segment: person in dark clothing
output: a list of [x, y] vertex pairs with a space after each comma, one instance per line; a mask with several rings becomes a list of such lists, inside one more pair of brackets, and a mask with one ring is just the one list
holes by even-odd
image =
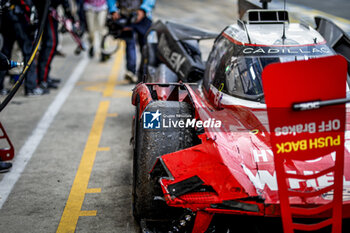
[[54, 56], [56, 52], [58, 41], [58, 33], [57, 29], [58, 27], [58, 23], [53, 17], [49, 15], [46, 22], [44, 31], [40, 50], [37, 62], [37, 66], [38, 82], [41, 88], [46, 90], [50, 87], [58, 88], [54, 83], [49, 81], [49, 73], [51, 69], [51, 64]]
[[87, 26], [85, 14], [84, 7], [84, 0], [75, 0], [76, 2], [77, 8], [77, 12], [80, 24], [80, 28], [81, 32], [79, 33], [81, 37], [83, 35], [86, 30], [87, 32]]
[[[57, 84], [60, 80], [53, 79], [49, 76], [51, 68], [51, 64], [56, 52], [58, 41], [58, 23], [49, 13], [46, 23], [42, 41], [41, 48], [39, 53], [38, 62], [37, 68], [38, 80], [40, 87], [46, 90], [49, 88], [58, 88]], [[73, 20], [74, 20], [71, 13], [71, 9], [68, 0], [51, 0], [51, 7], [56, 8], [61, 4], [65, 12], [65, 16]]]
[[[4, 42], [2, 52], [5, 56], [10, 57], [15, 40], [19, 45], [22, 51], [25, 64], [30, 58], [32, 48], [32, 44], [34, 39], [32, 36], [34, 33], [34, 27], [30, 19], [32, 18], [31, 16], [33, 9], [33, 3], [29, 0], [19, 0], [11, 2], [13, 3], [9, 9], [3, 12], [2, 21], [8, 23], [2, 23], [1, 31], [4, 38]], [[37, 87], [37, 83], [36, 68], [34, 64], [32, 64], [25, 77], [25, 95], [41, 95], [45, 93], [42, 89]], [[0, 71], [0, 90], [4, 90], [3, 83], [6, 71]]]
[[[81, 38], [83, 37], [84, 33], [88, 30], [88, 26], [87, 25], [85, 13], [84, 6], [84, 0], [75, 0], [77, 8], [77, 10], [76, 14], [78, 15], [79, 23], [79, 27], [77, 31], [78, 36]], [[74, 52], [77, 56], [78, 55], [80, 54], [82, 50], [80, 46], [77, 46]]]
[[111, 14], [113, 19], [116, 20], [122, 17], [129, 17], [130, 14], [136, 13], [137, 17], [136, 22], [129, 25], [133, 32], [133, 37], [125, 40], [126, 44], [126, 56], [127, 70], [125, 74], [125, 79], [135, 83], [139, 80], [136, 75], [136, 41], [135, 37], [137, 36], [139, 45], [141, 51], [146, 41], [145, 35], [152, 23], [152, 11], [155, 5], [156, 0], [107, 0], [108, 8]]
[[11, 63], [9, 59], [4, 54], [0, 52], [0, 71], [5, 71], [11, 68]]

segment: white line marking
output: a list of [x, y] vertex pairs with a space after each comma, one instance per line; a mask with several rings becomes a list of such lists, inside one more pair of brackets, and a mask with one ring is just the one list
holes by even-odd
[[54, 119], [60, 109], [73, 89], [77, 81], [78, 81], [89, 61], [88, 57], [84, 57], [78, 64], [64, 86], [58, 94], [45, 113], [34, 130], [20, 150], [15, 156], [13, 163], [13, 166], [10, 172], [5, 175], [0, 183], [0, 210], [6, 201], [13, 188], [17, 181], [20, 177], [27, 164], [30, 160]]

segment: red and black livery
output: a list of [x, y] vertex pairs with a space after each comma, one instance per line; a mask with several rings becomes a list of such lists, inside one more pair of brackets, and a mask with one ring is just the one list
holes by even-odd
[[[146, 46], [143, 53], [144, 79], [133, 90], [132, 102], [136, 108], [133, 127], [134, 160], [133, 165], [133, 209], [135, 218], [140, 221], [143, 232], [272, 232], [270, 227], [276, 230], [281, 224], [281, 212], [271, 135], [262, 76], [266, 67], [275, 66], [279, 69], [279, 64], [295, 64], [294, 68], [302, 67], [309, 74], [318, 67], [316, 62], [323, 59], [332, 60], [337, 53], [341, 53], [349, 59], [344, 52], [349, 44], [349, 39], [340, 29], [327, 20], [318, 18], [316, 30], [307, 25], [289, 23], [288, 11], [280, 10], [249, 10], [242, 19], [224, 29], [219, 35], [170, 22], [158, 22], [151, 28]], [[315, 174], [335, 163], [334, 156], [330, 152], [315, 163], [307, 163], [300, 161], [286, 165], [287, 172], [297, 174], [288, 180], [290, 188], [301, 191], [313, 191], [332, 185], [332, 176], [328, 174], [305, 181], [296, 179], [298, 174]], [[343, 219], [350, 218], [350, 135], [346, 124], [345, 138], [344, 164]], [[290, 200], [290, 206], [306, 207], [325, 205], [332, 196], [332, 191], [307, 200], [296, 198]], [[215, 38], [214, 44], [206, 62], [203, 63], [199, 40]], [[308, 215], [299, 214], [298, 218], [306, 222], [329, 217], [330, 213], [326, 211]], [[322, 67], [323, 70], [342, 69], [342, 75], [347, 75], [346, 62], [340, 65], [330, 62], [331, 67]], [[330, 30], [338, 33], [337, 38], [326, 34]], [[314, 63], [308, 68], [301, 64], [310, 61]], [[281, 80], [288, 71], [281, 69], [280, 74]], [[155, 119], [159, 124], [155, 127], [150, 127]], [[307, 133], [308, 127], [303, 125], [301, 130]], [[276, 86], [276, 88], [288, 88], [288, 86]], [[149, 119], [147, 114], [153, 114]]]

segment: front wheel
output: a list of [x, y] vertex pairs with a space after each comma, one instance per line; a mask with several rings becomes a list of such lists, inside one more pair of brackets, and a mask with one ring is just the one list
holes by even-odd
[[[186, 128], [181, 128], [167, 129], [163, 128], [159, 129], [145, 129], [142, 124], [144, 116], [138, 117], [139, 110], [136, 110], [135, 125], [135, 134], [134, 138], [135, 142], [135, 149], [133, 165], [133, 213], [136, 220], [147, 219], [157, 220], [162, 219], [168, 219], [178, 214], [179, 211], [166, 205], [164, 201], [155, 200], [155, 197], [163, 195], [160, 185], [157, 180], [151, 179], [149, 172], [152, 168], [158, 156], [177, 151], [193, 146], [194, 140], [194, 130]], [[146, 107], [145, 112], [156, 112], [157, 110], [164, 115], [184, 115], [193, 116], [192, 107], [190, 104], [184, 102], [172, 101], [156, 101], [151, 103]], [[182, 116], [177, 119], [182, 121]]]
[[115, 39], [115, 37], [114, 36], [110, 34], [107, 34], [103, 36], [101, 43], [101, 52], [104, 56], [105, 55], [109, 56], [113, 54], [120, 48], [121, 44], [121, 40], [119, 39]]

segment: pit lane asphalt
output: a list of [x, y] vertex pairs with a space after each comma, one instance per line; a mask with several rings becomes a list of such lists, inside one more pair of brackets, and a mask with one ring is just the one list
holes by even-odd
[[[106, 63], [100, 63], [97, 58], [85, 61], [84, 55], [73, 56], [75, 45], [66, 34], [63, 38], [63, 50], [67, 57], [56, 57], [53, 62], [52, 77], [63, 79], [59, 89], [51, 91], [50, 95], [29, 98], [23, 97], [23, 90], [19, 92], [8, 107], [0, 114], [0, 118], [15, 147], [17, 153], [22, 152], [24, 159], [15, 158], [13, 171], [0, 175], [1, 194], [10, 191], [8, 198], [2, 196], [0, 201], [3, 205], [0, 211], [0, 232], [138, 232], [138, 228], [133, 219], [131, 211], [132, 151], [129, 142], [131, 134], [131, 122], [134, 109], [130, 102], [132, 85], [123, 83], [124, 64], [118, 64], [117, 58], [124, 55], [116, 55]], [[234, 21], [237, 10], [231, 0], [212, 0], [172, 1], [158, 0], [154, 17], [176, 21], [218, 32]], [[210, 47], [210, 42], [206, 42], [207, 53]], [[15, 184], [11, 190], [7, 185], [12, 183]], [[77, 74], [77, 69], [82, 71], [81, 75]], [[31, 158], [24, 158], [32, 153]], [[68, 208], [70, 201], [72, 209]], [[15, 176], [20, 177], [16, 182]], [[25, 144], [27, 149], [23, 151]], [[67, 95], [66, 101], [63, 96]], [[78, 219], [76, 224], [74, 219]]]
[[349, 12], [350, 6], [350, 1], [346, 0], [329, 0], [325, 1], [315, 0], [287, 0], [288, 3], [292, 3], [302, 5], [322, 11], [323, 11], [336, 16], [348, 19], [350, 20], [350, 16]]

